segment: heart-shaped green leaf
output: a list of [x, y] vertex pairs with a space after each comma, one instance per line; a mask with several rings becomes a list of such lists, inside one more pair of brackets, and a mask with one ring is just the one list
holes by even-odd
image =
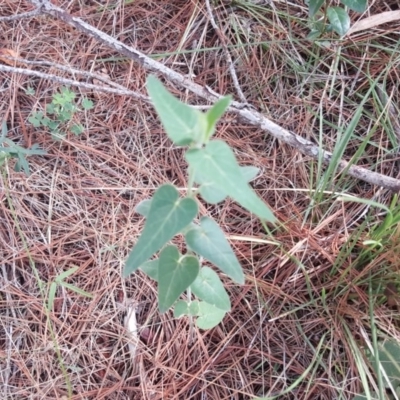
[[206, 181], [215, 185], [222, 191], [231, 197], [248, 210], [256, 215], [261, 219], [271, 222], [275, 222], [275, 217], [267, 205], [257, 195], [243, 176], [240, 167], [237, 162], [233, 152], [227, 144], [220, 140], [216, 140], [209, 143], [202, 149], [191, 149], [186, 154], [186, 159], [193, 170], [195, 174], [200, 174]]
[[181, 255], [176, 247], [177, 246], [167, 246], [160, 252], [158, 278], [158, 293], [159, 309], [162, 313], [168, 310], [185, 290], [191, 285], [198, 275], [200, 269], [199, 260], [193, 256]]
[[210, 329], [214, 327], [220, 323], [223, 319], [226, 313], [226, 312], [212, 305], [205, 302], [199, 302], [199, 310], [198, 317], [196, 321], [197, 326], [201, 329]]
[[227, 194], [223, 191], [218, 188], [213, 182], [207, 182], [203, 180], [199, 179], [198, 180], [196, 179], [197, 184], [198, 183], [202, 182], [200, 188], [199, 187], [199, 192], [201, 196], [207, 203], [212, 204], [217, 204], [223, 201], [227, 196]]
[[200, 226], [193, 226], [185, 235], [186, 242], [193, 251], [202, 256], [214, 264], [232, 279], [240, 284], [244, 284], [244, 276], [241, 266], [223, 232], [217, 223], [212, 219], [204, 216], [200, 221]]
[[179, 198], [179, 192], [171, 185], [162, 185], [154, 194], [143, 231], [127, 260], [124, 271], [124, 276], [127, 276], [138, 268], [145, 262], [155, 253], [161, 249], [164, 245], [191, 222], [198, 212], [198, 207], [196, 201], [190, 198]]
[[158, 259], [157, 259], [153, 260], [150, 260], [141, 265], [140, 268], [144, 273], [154, 280], [158, 282], [159, 261]]
[[346, 10], [340, 7], [329, 7], [327, 10], [327, 16], [333, 30], [341, 36], [344, 36], [350, 27], [350, 18]]
[[[208, 203], [212, 204], [216, 204], [223, 201], [228, 195], [223, 191], [215, 184], [202, 177], [199, 172], [195, 177], [195, 182], [201, 185], [199, 189], [200, 194], [204, 200]], [[244, 179], [249, 182], [255, 178], [259, 172], [259, 168], [252, 166], [244, 166], [240, 168], [241, 172]]]
[[231, 305], [229, 297], [221, 281], [218, 276], [211, 268], [207, 267], [203, 267], [195, 280], [190, 287], [193, 293], [199, 298], [210, 304], [215, 306], [220, 309], [226, 311], [230, 311]]
[[167, 134], [170, 139], [177, 145], [187, 145], [193, 142], [200, 142], [203, 140], [204, 132], [206, 129], [206, 123], [204, 114], [174, 97], [155, 76], [150, 75], [147, 79], [147, 89]]

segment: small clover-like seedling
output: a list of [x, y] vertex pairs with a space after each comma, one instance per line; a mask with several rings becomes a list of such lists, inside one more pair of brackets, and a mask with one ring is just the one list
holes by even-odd
[[[73, 123], [76, 114], [80, 111], [76, 101], [76, 93], [69, 89], [70, 88], [62, 87], [59, 92], [53, 94], [51, 103], [46, 105], [46, 112], [38, 111], [32, 113], [28, 120], [33, 126], [37, 128], [41, 126], [48, 128], [54, 140], [61, 140], [65, 135], [66, 131], [69, 131], [76, 135], [82, 134], [85, 128], [80, 124]], [[94, 105], [92, 101], [84, 97], [82, 100], [81, 105], [84, 110], [88, 110], [92, 109]]]
[[[129, 255], [124, 270], [124, 276], [128, 275], [139, 269], [158, 282], [158, 302], [160, 312], [164, 312], [173, 306], [176, 319], [185, 316], [196, 319], [197, 326], [202, 329], [209, 329], [217, 325], [231, 309], [229, 296], [218, 274], [211, 267], [204, 265], [204, 261], [208, 261], [238, 284], [244, 284], [245, 278], [242, 268], [222, 229], [212, 218], [205, 216], [196, 221], [199, 208], [197, 194], [205, 201], [214, 204], [219, 203], [229, 196], [264, 222], [276, 223], [276, 218], [265, 202], [258, 196], [249, 183], [258, 174], [258, 168], [250, 166], [243, 167], [239, 165], [232, 149], [223, 140], [212, 140], [218, 122], [229, 106], [232, 97], [227, 96], [220, 99], [205, 113], [183, 103], [169, 93], [159, 80], [153, 76], [148, 77], [147, 88], [155, 108], [169, 138], [176, 146], [188, 146], [185, 156], [188, 166], [188, 190], [183, 198], [176, 187], [170, 184], [161, 185], [150, 199], [145, 200], [138, 204], [136, 211], [146, 218], [143, 231]], [[187, 253], [183, 255], [177, 247], [168, 243], [178, 234], [182, 234], [186, 243]], [[186, 291], [186, 300], [179, 299]], [[151, 258], [159, 252], [158, 258]]]
[[48, 294], [47, 309], [51, 312], [54, 306], [54, 302], [57, 289], [58, 285], [59, 286], [66, 288], [84, 297], [93, 298], [93, 295], [81, 289], [76, 286], [66, 282], [64, 280], [75, 273], [80, 267], [75, 266], [72, 268], [59, 274], [50, 285]]

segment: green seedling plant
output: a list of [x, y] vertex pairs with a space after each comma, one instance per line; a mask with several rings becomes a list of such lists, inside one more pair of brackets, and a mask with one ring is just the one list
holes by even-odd
[[[163, 313], [174, 306], [174, 317], [179, 318], [185, 316], [196, 319], [197, 326], [202, 329], [208, 329], [217, 325], [231, 309], [230, 299], [218, 274], [214, 269], [204, 264], [205, 259], [238, 284], [243, 284], [245, 279], [241, 265], [219, 225], [210, 216], [202, 216], [197, 222], [198, 209], [198, 194], [206, 203], [217, 204], [229, 196], [264, 222], [275, 223], [276, 219], [271, 210], [252, 188], [249, 183], [258, 173], [258, 168], [239, 165], [232, 149], [223, 140], [211, 140], [218, 121], [229, 106], [232, 97], [223, 97], [204, 113], [180, 101], [170, 94], [159, 80], [153, 76], [147, 78], [147, 88], [156, 111], [168, 136], [176, 146], [187, 146], [185, 157], [188, 164], [188, 181], [185, 196], [181, 196], [179, 190], [171, 184], [165, 184], [156, 189], [151, 199], [147, 199], [137, 205], [136, 211], [146, 218], [143, 230], [127, 259], [124, 271], [124, 277], [139, 269], [158, 282], [158, 301], [159, 311]], [[176, 234], [182, 234], [185, 240], [187, 251], [182, 255], [177, 246], [169, 243]], [[185, 291], [186, 299], [180, 299]], [[158, 253], [158, 258], [151, 258]]]
[[15, 171], [20, 172], [22, 169], [28, 177], [30, 173], [27, 157], [35, 155], [43, 155], [47, 152], [41, 149], [35, 143], [31, 148], [27, 149], [16, 144], [12, 140], [7, 138], [8, 129], [7, 124], [3, 120], [1, 133], [0, 138], [0, 167], [6, 163], [8, 159], [12, 158], [16, 159], [15, 168], [14, 166]]
[[[363, 284], [369, 283], [369, 306], [370, 316], [369, 321], [371, 328], [371, 339], [365, 342], [368, 346], [363, 345], [362, 349], [369, 364], [363, 359], [358, 363], [364, 393], [354, 396], [353, 400], [400, 399], [400, 343], [392, 338], [388, 338], [384, 331], [379, 329], [380, 324], [376, 322], [375, 310], [382, 305], [382, 301], [386, 298], [386, 302], [389, 306], [389, 297], [393, 296], [397, 304], [399, 276], [397, 266], [385, 268], [386, 261], [379, 264], [379, 273], [372, 276]], [[358, 264], [364, 264], [366, 260], [379, 259], [382, 254], [386, 254], [393, 246], [393, 242], [398, 243], [398, 230], [400, 219], [399, 194], [394, 194], [389, 206], [372, 200], [348, 195], [341, 195], [337, 200], [363, 204], [369, 207], [374, 215], [379, 211], [379, 218], [368, 221], [368, 230], [362, 229], [362, 233], [367, 232], [364, 236], [360, 253], [353, 263], [352, 268], [356, 268]], [[372, 384], [368, 380], [365, 371], [370, 365], [374, 372], [376, 382]], [[391, 283], [392, 288], [388, 293], [386, 290]], [[353, 280], [352, 285], [356, 284]]]
[[[48, 128], [54, 140], [59, 140], [65, 137], [65, 133], [69, 131], [76, 135], [80, 135], [84, 131], [84, 127], [78, 123], [73, 123], [74, 117], [80, 110], [76, 100], [76, 93], [66, 87], [62, 87], [59, 92], [53, 94], [51, 103], [47, 104], [45, 113], [41, 111], [34, 111], [28, 119], [35, 128], [43, 127]], [[84, 97], [81, 102], [81, 105], [84, 110], [88, 110], [92, 109], [94, 105], [92, 101]]]
[[360, 13], [364, 12], [367, 7], [368, 0], [341, 0], [342, 5], [346, 7], [329, 6], [330, 1], [326, 0], [305, 0], [309, 8], [309, 16], [311, 24], [311, 30], [308, 36], [309, 39], [317, 39], [326, 32], [335, 32], [341, 37], [345, 35], [350, 28], [350, 17], [346, 8], [347, 7], [353, 11]]
[[74, 266], [74, 267], [60, 273], [50, 284], [48, 293], [47, 306], [49, 312], [52, 312], [54, 305], [54, 301], [56, 293], [58, 287], [63, 287], [68, 289], [84, 297], [93, 298], [93, 295], [69, 283], [64, 281], [66, 279], [70, 276], [74, 274], [79, 268], [78, 266]]

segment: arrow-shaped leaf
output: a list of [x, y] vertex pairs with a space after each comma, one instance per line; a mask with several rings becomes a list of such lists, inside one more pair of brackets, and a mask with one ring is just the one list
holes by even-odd
[[[195, 177], [195, 182], [201, 185], [199, 191], [203, 199], [208, 203], [212, 204], [216, 204], [223, 201], [228, 195], [223, 191], [215, 184], [211, 181], [207, 181], [199, 172]], [[259, 172], [259, 168], [252, 166], [241, 166], [240, 168], [243, 178], [248, 182], [252, 181], [256, 177]]]
[[200, 221], [200, 226], [193, 226], [185, 235], [186, 242], [193, 251], [202, 256], [214, 264], [232, 279], [240, 284], [244, 284], [244, 276], [241, 266], [223, 232], [217, 223], [212, 219], [204, 216]]
[[244, 178], [233, 152], [227, 144], [220, 140], [216, 140], [209, 143], [202, 149], [192, 149], [186, 152], [186, 158], [189, 164], [193, 169], [195, 173], [200, 174], [208, 182], [212, 183], [218, 187], [224, 192], [235, 200], [245, 208], [262, 219], [273, 223], [276, 219], [267, 205], [257, 195]]
[[133, 272], [149, 259], [152, 255], [158, 251], [171, 239], [191, 222], [198, 212], [198, 207], [196, 201], [190, 198], [179, 198], [179, 192], [171, 185], [162, 185], [154, 194], [143, 231], [131, 253], [130, 253], [125, 266], [124, 277]]
[[309, 0], [309, 5], [308, 3], [309, 9], [309, 16], [312, 17], [316, 14], [321, 7], [325, 0]]
[[144, 199], [146, 200], [142, 200], [135, 208], [135, 211], [146, 218], [149, 213], [151, 204], [151, 199]]
[[172, 141], [177, 145], [185, 145], [202, 140], [206, 124], [205, 117], [200, 111], [182, 102], [172, 95], [155, 76], [150, 75], [147, 79], [147, 89], [167, 134]]

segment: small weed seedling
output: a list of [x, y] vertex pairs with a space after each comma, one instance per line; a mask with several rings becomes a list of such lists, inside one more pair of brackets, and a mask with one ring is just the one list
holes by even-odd
[[[33, 112], [28, 120], [33, 126], [37, 128], [41, 126], [46, 127], [50, 130], [53, 139], [58, 140], [63, 138], [68, 130], [76, 135], [80, 135], [84, 131], [84, 127], [80, 124], [76, 124], [72, 123], [74, 116], [79, 110], [75, 100], [76, 94], [68, 88], [62, 87], [59, 93], [53, 94], [52, 100], [53, 101], [46, 106], [46, 114], [41, 111]], [[89, 110], [93, 108], [93, 101], [83, 97], [81, 105], [84, 110]]]
[[41, 155], [46, 154], [46, 151], [40, 149], [36, 143], [29, 149], [24, 148], [16, 144], [11, 140], [6, 137], [8, 130], [7, 125], [5, 121], [3, 121], [2, 126], [2, 131], [0, 137], [0, 167], [10, 158], [16, 158], [15, 171], [19, 172], [19, 171], [23, 170], [28, 177], [29, 175], [29, 164], [27, 158], [28, 156], [37, 155]]
[[[156, 110], [170, 139], [178, 146], [188, 146], [185, 156], [188, 166], [188, 189], [185, 197], [180, 197], [178, 189], [170, 184], [161, 185], [155, 192], [152, 198], [141, 202], [135, 210], [146, 218], [143, 231], [127, 260], [124, 272], [125, 276], [139, 269], [158, 282], [158, 302], [160, 312], [165, 312], [174, 305], [174, 314], [176, 318], [184, 316], [195, 317], [197, 326], [202, 329], [208, 329], [217, 325], [231, 309], [230, 299], [218, 275], [212, 268], [202, 265], [202, 260], [206, 259], [239, 284], [244, 284], [244, 275], [241, 267], [221, 228], [213, 219], [207, 216], [201, 217], [198, 223], [194, 222], [198, 212], [198, 205], [196, 197], [199, 193], [205, 202], [212, 204], [220, 203], [228, 196], [265, 222], [275, 223], [276, 219], [270, 209], [251, 187], [248, 182], [258, 174], [258, 168], [249, 166], [243, 167], [239, 165], [231, 148], [222, 140], [210, 140], [215, 131], [216, 124], [231, 102], [230, 96], [221, 99], [205, 114], [181, 102], [168, 92], [157, 78], [150, 76], [147, 81], [147, 88]], [[187, 253], [182, 255], [177, 247], [167, 243], [178, 233], [183, 234], [187, 247]], [[158, 259], [149, 259], [161, 250]], [[187, 295], [185, 300], [178, 300], [185, 291]]]
[[[309, 15], [311, 22], [311, 31], [308, 36], [309, 39], [317, 39], [325, 32], [329, 32], [333, 31], [342, 37], [346, 34], [350, 27], [350, 18], [346, 9], [342, 7], [335, 7], [327, 6], [323, 8], [321, 7], [330, 2], [327, 0], [306, 0], [306, 4], [308, 4], [309, 10]], [[361, 13], [365, 11], [367, 6], [368, 0], [340, 0], [343, 5], [356, 12]], [[328, 19], [328, 24], [326, 23]]]
[[74, 267], [70, 269], [59, 274], [49, 286], [47, 306], [49, 312], [53, 311], [55, 297], [58, 286], [64, 287], [81, 295], [89, 298], [93, 298], [93, 295], [75, 286], [64, 281], [67, 278], [75, 273], [79, 268], [78, 266], [74, 266]]

